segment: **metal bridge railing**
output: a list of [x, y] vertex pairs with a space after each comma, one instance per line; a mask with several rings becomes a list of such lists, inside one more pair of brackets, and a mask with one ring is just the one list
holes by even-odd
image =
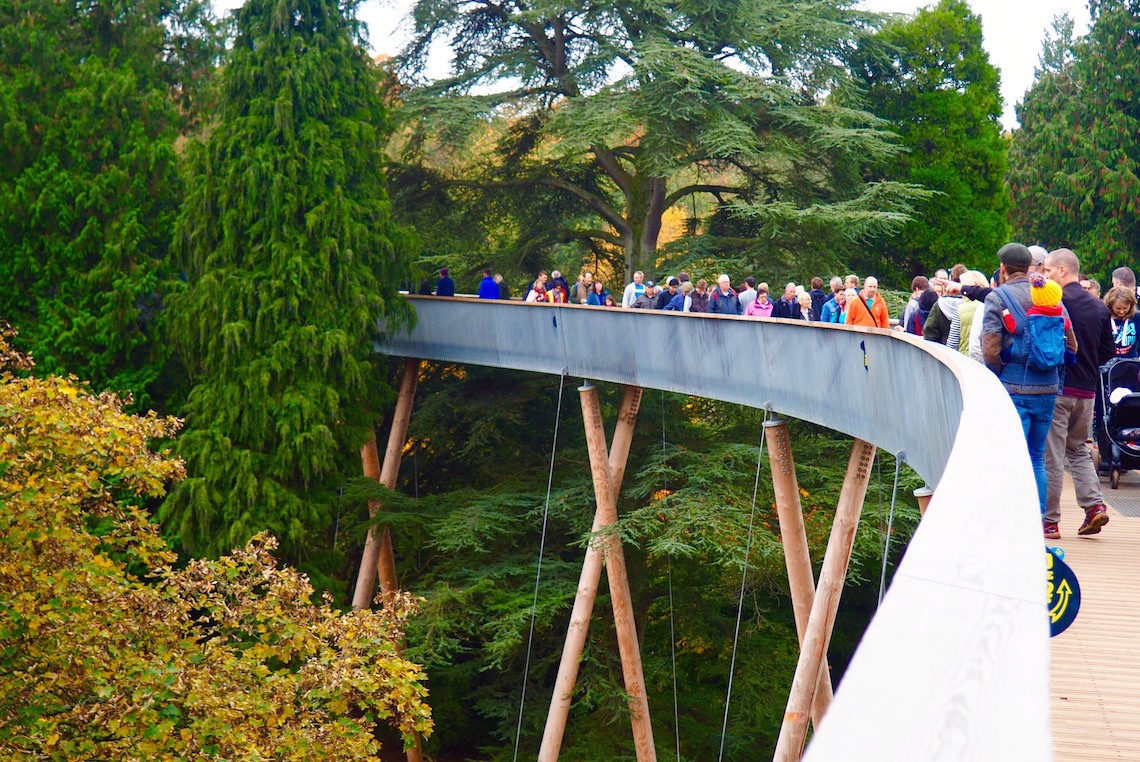
[[408, 297], [418, 313], [415, 328], [385, 338], [376, 349], [384, 354], [610, 381], [763, 407], [829, 427], [904, 457], [934, 490], [934, 498], [844, 676], [832, 704], [804, 754], [807, 760], [1049, 759], [1049, 657], [1044, 555], [1035, 485], [1020, 423], [1007, 394], [991, 372], [963, 355], [901, 332], [789, 321], [454, 298]]

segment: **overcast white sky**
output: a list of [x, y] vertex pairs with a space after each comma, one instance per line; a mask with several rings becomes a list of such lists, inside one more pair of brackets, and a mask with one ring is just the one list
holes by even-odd
[[[1087, 29], [1089, 17], [1086, 0], [972, 0], [971, 7], [982, 16], [984, 41], [992, 62], [1001, 70], [1002, 88], [1005, 104], [1003, 122], [1007, 128], [1017, 127], [1013, 108], [1031, 84], [1042, 42], [1054, 16], [1067, 11], [1076, 23], [1076, 34], [1083, 34]], [[360, 16], [369, 26], [371, 43], [376, 53], [394, 54], [409, 38], [410, 24], [406, 17], [415, 0], [366, 0], [362, 6]], [[864, 0], [863, 7], [874, 11], [909, 13], [934, 4], [938, 0]], [[240, 5], [244, 0], [215, 0], [215, 7], [221, 11]], [[439, 74], [447, 73], [448, 60], [439, 60]]]

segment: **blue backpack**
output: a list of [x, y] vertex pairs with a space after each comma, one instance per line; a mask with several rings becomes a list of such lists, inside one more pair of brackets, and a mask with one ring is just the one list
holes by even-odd
[[1058, 368], [1065, 364], [1066, 359], [1065, 318], [1061, 315], [1054, 316], [1037, 314], [1028, 315], [1018, 300], [1011, 295], [1007, 289], [999, 288], [996, 292], [1015, 322], [1014, 340], [1011, 350], [1011, 359], [1016, 362], [1024, 363], [1031, 369], [1047, 372]]

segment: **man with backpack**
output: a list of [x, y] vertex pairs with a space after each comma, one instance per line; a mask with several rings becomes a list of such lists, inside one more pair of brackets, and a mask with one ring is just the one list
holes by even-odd
[[932, 288], [923, 292], [919, 297], [916, 303], [916, 307], [910, 318], [905, 324], [905, 331], [917, 336], [924, 337], [924, 331], [926, 324], [932, 313], [936, 308], [941, 297]]
[[708, 312], [712, 314], [722, 314], [738, 316], [742, 314], [742, 308], [737, 293], [731, 288], [729, 275], [721, 274], [718, 279], [718, 288], [713, 290], [709, 297]]
[[918, 308], [918, 300], [926, 291], [930, 290], [930, 282], [926, 276], [919, 275], [912, 278], [912, 294], [899, 320], [898, 326], [900, 330], [920, 336], [922, 332], [922, 323], [917, 323], [917, 331], [914, 316]]
[[1047, 481], [1044, 463], [1044, 453], [1060, 382], [1059, 372], [1065, 361], [1065, 349], [1075, 353], [1077, 344], [1067, 313], [1061, 303], [1061, 290], [1056, 283], [1041, 278], [1032, 284], [1027, 273], [1033, 262], [1032, 255], [1022, 243], [1008, 243], [999, 250], [999, 287], [985, 298], [981, 341], [985, 363], [999, 378], [1009, 394], [1022, 423], [1033, 468], [1043, 520], [1046, 511]]
[[1099, 368], [1114, 356], [1114, 344], [1109, 310], [1102, 302], [1080, 286], [1079, 261], [1075, 253], [1068, 249], [1058, 249], [1048, 254], [1044, 264], [1044, 274], [1062, 287], [1064, 305], [1071, 318], [1077, 341], [1076, 362], [1065, 369], [1062, 392], [1057, 398], [1045, 452], [1045, 463], [1048, 485], [1044, 523], [1044, 538], [1059, 539], [1060, 501], [1064, 470], [1071, 474], [1078, 505], [1084, 510], [1085, 516], [1077, 535], [1097, 534], [1109, 520], [1095, 467], [1086, 441], [1094, 413], [1096, 392], [1099, 384]]

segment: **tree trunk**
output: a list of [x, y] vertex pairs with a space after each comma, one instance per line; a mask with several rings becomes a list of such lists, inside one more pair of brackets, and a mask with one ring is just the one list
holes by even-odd
[[637, 173], [633, 176], [629, 191], [626, 195], [625, 215], [630, 225], [630, 232], [623, 237], [626, 273], [626, 279], [631, 278], [634, 271], [653, 266], [665, 208], [666, 188], [666, 178]]

